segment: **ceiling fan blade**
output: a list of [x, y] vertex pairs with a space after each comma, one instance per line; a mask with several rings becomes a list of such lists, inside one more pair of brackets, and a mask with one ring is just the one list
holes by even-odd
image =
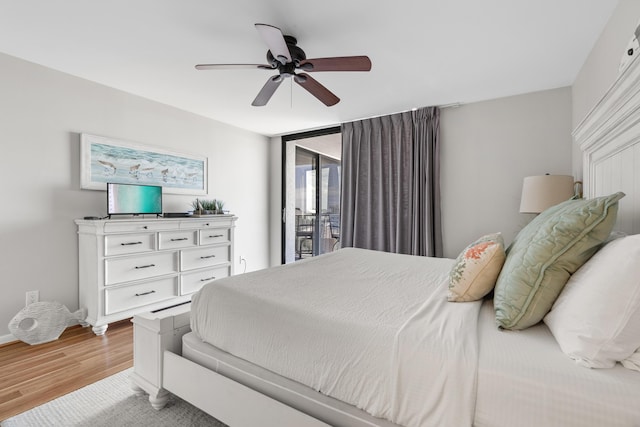
[[270, 25], [257, 23], [255, 26], [261, 37], [268, 47], [273, 57], [283, 64], [285, 64], [292, 61], [291, 56], [283, 35], [280, 29]]
[[262, 106], [266, 105], [276, 90], [283, 81], [283, 77], [281, 75], [277, 75], [269, 78], [252, 103], [252, 106]]
[[335, 57], [325, 58], [307, 59], [300, 62], [299, 68], [308, 72], [329, 71], [370, 71], [372, 65], [370, 59], [366, 56], [350, 56], [346, 57]]
[[340, 100], [337, 96], [330, 91], [324, 86], [307, 74], [301, 73], [294, 75], [294, 80], [301, 86], [313, 95], [319, 100], [327, 106], [332, 106], [338, 103]]
[[198, 70], [214, 70], [237, 69], [265, 69], [272, 70], [275, 68], [269, 65], [259, 64], [198, 64], [194, 67]]

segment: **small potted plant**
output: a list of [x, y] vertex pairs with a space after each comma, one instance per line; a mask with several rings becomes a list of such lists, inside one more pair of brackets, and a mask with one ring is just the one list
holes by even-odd
[[199, 199], [196, 199], [190, 203], [193, 209], [194, 214], [201, 215], [203, 212], [203, 208], [201, 204]]
[[223, 214], [224, 201], [214, 199], [210, 200], [201, 199], [197, 199], [192, 201], [191, 205], [196, 215], [202, 215]]
[[201, 203], [202, 206], [204, 211], [203, 213], [208, 215], [213, 214], [215, 214], [216, 207], [215, 200], [202, 200]]
[[215, 200], [216, 206], [216, 210], [217, 214], [222, 214], [224, 213], [223, 209], [224, 205], [224, 202], [221, 200]]

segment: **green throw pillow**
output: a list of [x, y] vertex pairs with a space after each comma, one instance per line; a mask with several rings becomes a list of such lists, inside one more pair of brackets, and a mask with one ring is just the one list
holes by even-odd
[[505, 329], [524, 329], [537, 323], [549, 312], [554, 302], [571, 275], [597, 251], [600, 245], [609, 235], [616, 221], [619, 200], [624, 197], [624, 193], [620, 192], [608, 196], [589, 199], [569, 200], [544, 211], [519, 232], [514, 241], [507, 250], [507, 258], [495, 285], [494, 304], [498, 326]]

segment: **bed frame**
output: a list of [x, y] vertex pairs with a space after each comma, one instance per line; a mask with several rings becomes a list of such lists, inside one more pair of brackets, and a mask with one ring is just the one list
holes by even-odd
[[[299, 409], [289, 406], [195, 363], [181, 356], [181, 338], [189, 329], [190, 303], [167, 310], [134, 316], [134, 372], [132, 378], [135, 390], [147, 392], [152, 406], [158, 410], [165, 405], [170, 392], [193, 404], [221, 421], [234, 427], [271, 426], [326, 426], [345, 417], [332, 407], [318, 408], [315, 412], [324, 422]], [[574, 141], [583, 153], [583, 177], [585, 197], [590, 198], [622, 191], [627, 195], [620, 201], [616, 230], [630, 234], [640, 233], [640, 62], [636, 59], [622, 72], [609, 90], [573, 132]], [[349, 419], [340, 425], [374, 426], [370, 421]]]
[[162, 409], [168, 401], [171, 392], [232, 427], [274, 426], [325, 427], [330, 425], [204, 367], [180, 356], [182, 336], [190, 331], [189, 323], [190, 303], [168, 309], [136, 315], [133, 320], [134, 326], [134, 371], [131, 377], [133, 389], [139, 393], [145, 392], [149, 394], [149, 401], [155, 409]]

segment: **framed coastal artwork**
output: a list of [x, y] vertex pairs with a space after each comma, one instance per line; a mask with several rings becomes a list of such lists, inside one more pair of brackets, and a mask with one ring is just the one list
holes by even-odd
[[174, 152], [159, 148], [110, 138], [82, 133], [81, 138], [81, 189], [106, 190], [106, 183], [110, 182], [130, 184], [153, 185], [161, 185], [164, 193], [203, 195], [207, 194], [207, 181], [208, 162], [206, 157]]

